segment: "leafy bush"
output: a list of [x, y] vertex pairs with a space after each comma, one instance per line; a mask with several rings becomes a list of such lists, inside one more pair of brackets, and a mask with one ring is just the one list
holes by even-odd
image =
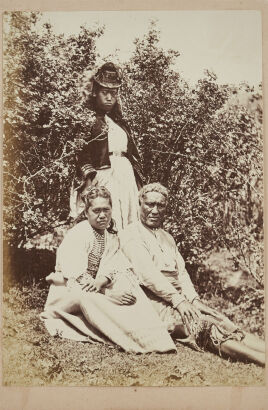
[[69, 193], [75, 166], [75, 154], [87, 136], [93, 120], [93, 113], [83, 104], [79, 88], [84, 71], [94, 65], [96, 57], [95, 39], [101, 35], [101, 29], [93, 31], [83, 28], [77, 36], [66, 37], [53, 34], [50, 24], [45, 24], [41, 31], [36, 30], [36, 24], [40, 16], [35, 13], [12, 12], [6, 15], [6, 33], [4, 55], [4, 149], [5, 164], [4, 175], [4, 205], [5, 237], [14, 244], [23, 242], [37, 233], [51, 230], [69, 215]]
[[[126, 114], [135, 133], [140, 149], [143, 154], [145, 174], [148, 182], [159, 181], [170, 189], [170, 203], [166, 227], [174, 235], [183, 254], [193, 266], [201, 263], [209, 250], [226, 246], [233, 255], [234, 261], [246, 271], [253, 275], [259, 283], [263, 283], [263, 247], [262, 172], [262, 121], [261, 88], [258, 93], [243, 83], [239, 88], [229, 85], [222, 86], [216, 83], [216, 75], [206, 70], [204, 78], [200, 79], [194, 87], [190, 87], [172, 68], [173, 59], [179, 55], [171, 50], [166, 52], [159, 47], [159, 33], [153, 24], [144, 39], [136, 41], [136, 49], [132, 58], [126, 66], [127, 77], [124, 91]], [[242, 94], [247, 103], [241, 103]]]
[[[179, 57], [179, 53], [173, 50], [165, 51], [159, 46], [159, 32], [153, 22], [144, 38], [136, 40], [134, 53], [124, 67], [125, 78], [121, 93], [125, 116], [131, 127], [142, 156], [142, 163], [147, 182], [159, 181], [170, 189], [170, 199], [166, 227], [174, 236], [182, 253], [192, 268], [193, 279], [197, 275], [196, 266], [201, 264], [209, 251], [227, 247], [233, 256], [234, 262], [252, 275], [259, 283], [263, 284], [263, 274], [262, 133], [262, 101], [261, 88], [255, 90], [243, 83], [239, 87], [218, 84], [214, 73], [207, 71], [193, 88], [173, 68], [174, 59]], [[4, 206], [5, 238], [14, 245], [24, 242], [35, 234], [52, 230], [68, 217], [69, 193], [75, 166], [75, 154], [87, 137], [94, 115], [81, 99], [79, 84], [84, 72], [94, 66], [97, 55], [95, 41], [102, 33], [102, 29], [90, 30], [83, 27], [77, 36], [66, 37], [54, 34], [50, 25], [46, 23], [39, 32], [35, 27], [40, 15], [36, 13], [13, 12], [6, 15], [6, 36], [4, 44], [4, 136]]]

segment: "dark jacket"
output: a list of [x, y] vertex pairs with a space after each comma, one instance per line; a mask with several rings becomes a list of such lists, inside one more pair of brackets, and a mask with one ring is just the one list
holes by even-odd
[[[105, 129], [106, 124], [103, 115], [96, 113], [96, 120], [91, 130], [91, 131], [88, 143], [77, 153], [77, 161], [75, 183], [75, 188], [78, 189], [82, 188], [87, 177], [94, 178], [98, 170], [111, 167], [109, 155], [108, 133]], [[132, 165], [137, 184], [142, 186], [144, 182], [144, 178], [141, 166], [141, 159], [134, 141], [130, 133], [129, 127], [127, 125], [123, 120], [120, 121], [113, 119], [126, 133], [128, 140], [126, 156]]]

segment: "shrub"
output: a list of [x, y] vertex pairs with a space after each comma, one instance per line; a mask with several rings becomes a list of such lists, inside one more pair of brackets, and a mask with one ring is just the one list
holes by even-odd
[[15, 245], [22, 243], [37, 233], [51, 230], [65, 220], [69, 212], [69, 193], [75, 167], [75, 154], [81, 147], [89, 132], [94, 114], [84, 106], [79, 89], [84, 70], [93, 67], [97, 55], [95, 41], [101, 34], [102, 29], [90, 30], [82, 27], [79, 35], [66, 37], [53, 34], [50, 24], [45, 24], [40, 31], [35, 28], [40, 15], [39, 13], [13, 12], [5, 14], [4, 68], [4, 159], [4, 226], [5, 238]]
[[[262, 121], [261, 88], [257, 92], [246, 84], [237, 87], [217, 84], [215, 74], [207, 71], [194, 87], [190, 87], [172, 67], [174, 60], [179, 55], [174, 50], [164, 51], [159, 46], [159, 33], [153, 23], [143, 40], [137, 40], [134, 54], [126, 66], [127, 79], [124, 86], [123, 93], [127, 116], [137, 139], [139, 148], [143, 154], [143, 163], [147, 182], [160, 181], [170, 189], [170, 201], [166, 227], [175, 237], [181, 251], [193, 267], [200, 264], [211, 249], [227, 247], [233, 255], [234, 262], [255, 277], [259, 283], [263, 283], [263, 247], [262, 170]], [[246, 102], [241, 103], [241, 95]]]
[[[218, 84], [214, 73], [207, 71], [195, 86], [190, 86], [173, 67], [174, 60], [179, 57], [179, 53], [173, 50], [164, 51], [159, 45], [160, 34], [153, 22], [143, 39], [136, 39], [134, 53], [124, 67], [125, 78], [121, 93], [124, 109], [124, 114], [130, 125], [142, 156], [142, 163], [147, 182], [159, 181], [170, 189], [170, 198], [166, 227], [174, 236], [182, 253], [192, 268], [193, 279], [196, 273], [196, 266], [201, 264], [209, 251], [227, 247], [233, 256], [234, 262], [263, 284], [263, 272], [262, 135], [262, 101], [261, 88], [256, 90], [243, 83], [239, 87]], [[5, 238], [15, 246], [38, 233], [48, 231], [66, 220], [69, 209], [69, 195], [75, 164], [75, 155], [87, 137], [94, 115], [83, 103], [79, 91], [79, 84], [85, 69], [91, 69], [95, 64], [97, 53], [95, 41], [102, 33], [102, 29], [90, 30], [82, 27], [79, 34], [67, 37], [53, 34], [50, 24], [45, 24], [40, 32], [35, 28], [40, 14], [34, 13], [11, 12], [6, 15], [6, 36], [4, 44], [4, 159], [4, 222]]]

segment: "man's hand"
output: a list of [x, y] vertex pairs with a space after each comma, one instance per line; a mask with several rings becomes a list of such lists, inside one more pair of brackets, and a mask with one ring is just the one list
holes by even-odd
[[125, 291], [121, 291], [109, 290], [109, 292], [105, 293], [111, 300], [117, 304], [122, 305], [131, 305], [135, 303], [136, 302], [136, 298], [132, 293]]
[[207, 306], [202, 302], [198, 299], [196, 299], [193, 301], [193, 305], [202, 313], [210, 315], [216, 318], [224, 318], [224, 316], [220, 313], [213, 309]]
[[200, 312], [194, 305], [187, 301], [183, 301], [178, 305], [176, 309], [178, 310], [182, 318], [183, 323], [186, 327], [190, 335], [191, 331], [191, 321], [198, 322], [199, 319], [201, 315]]

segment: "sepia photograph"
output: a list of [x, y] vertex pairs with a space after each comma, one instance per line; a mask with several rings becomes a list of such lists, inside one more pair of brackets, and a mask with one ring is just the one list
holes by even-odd
[[262, 14], [257, 10], [38, 11], [10, 11], [3, 13], [3, 227], [2, 382], [4, 386], [107, 386], [112, 387], [265, 386], [264, 224]]

